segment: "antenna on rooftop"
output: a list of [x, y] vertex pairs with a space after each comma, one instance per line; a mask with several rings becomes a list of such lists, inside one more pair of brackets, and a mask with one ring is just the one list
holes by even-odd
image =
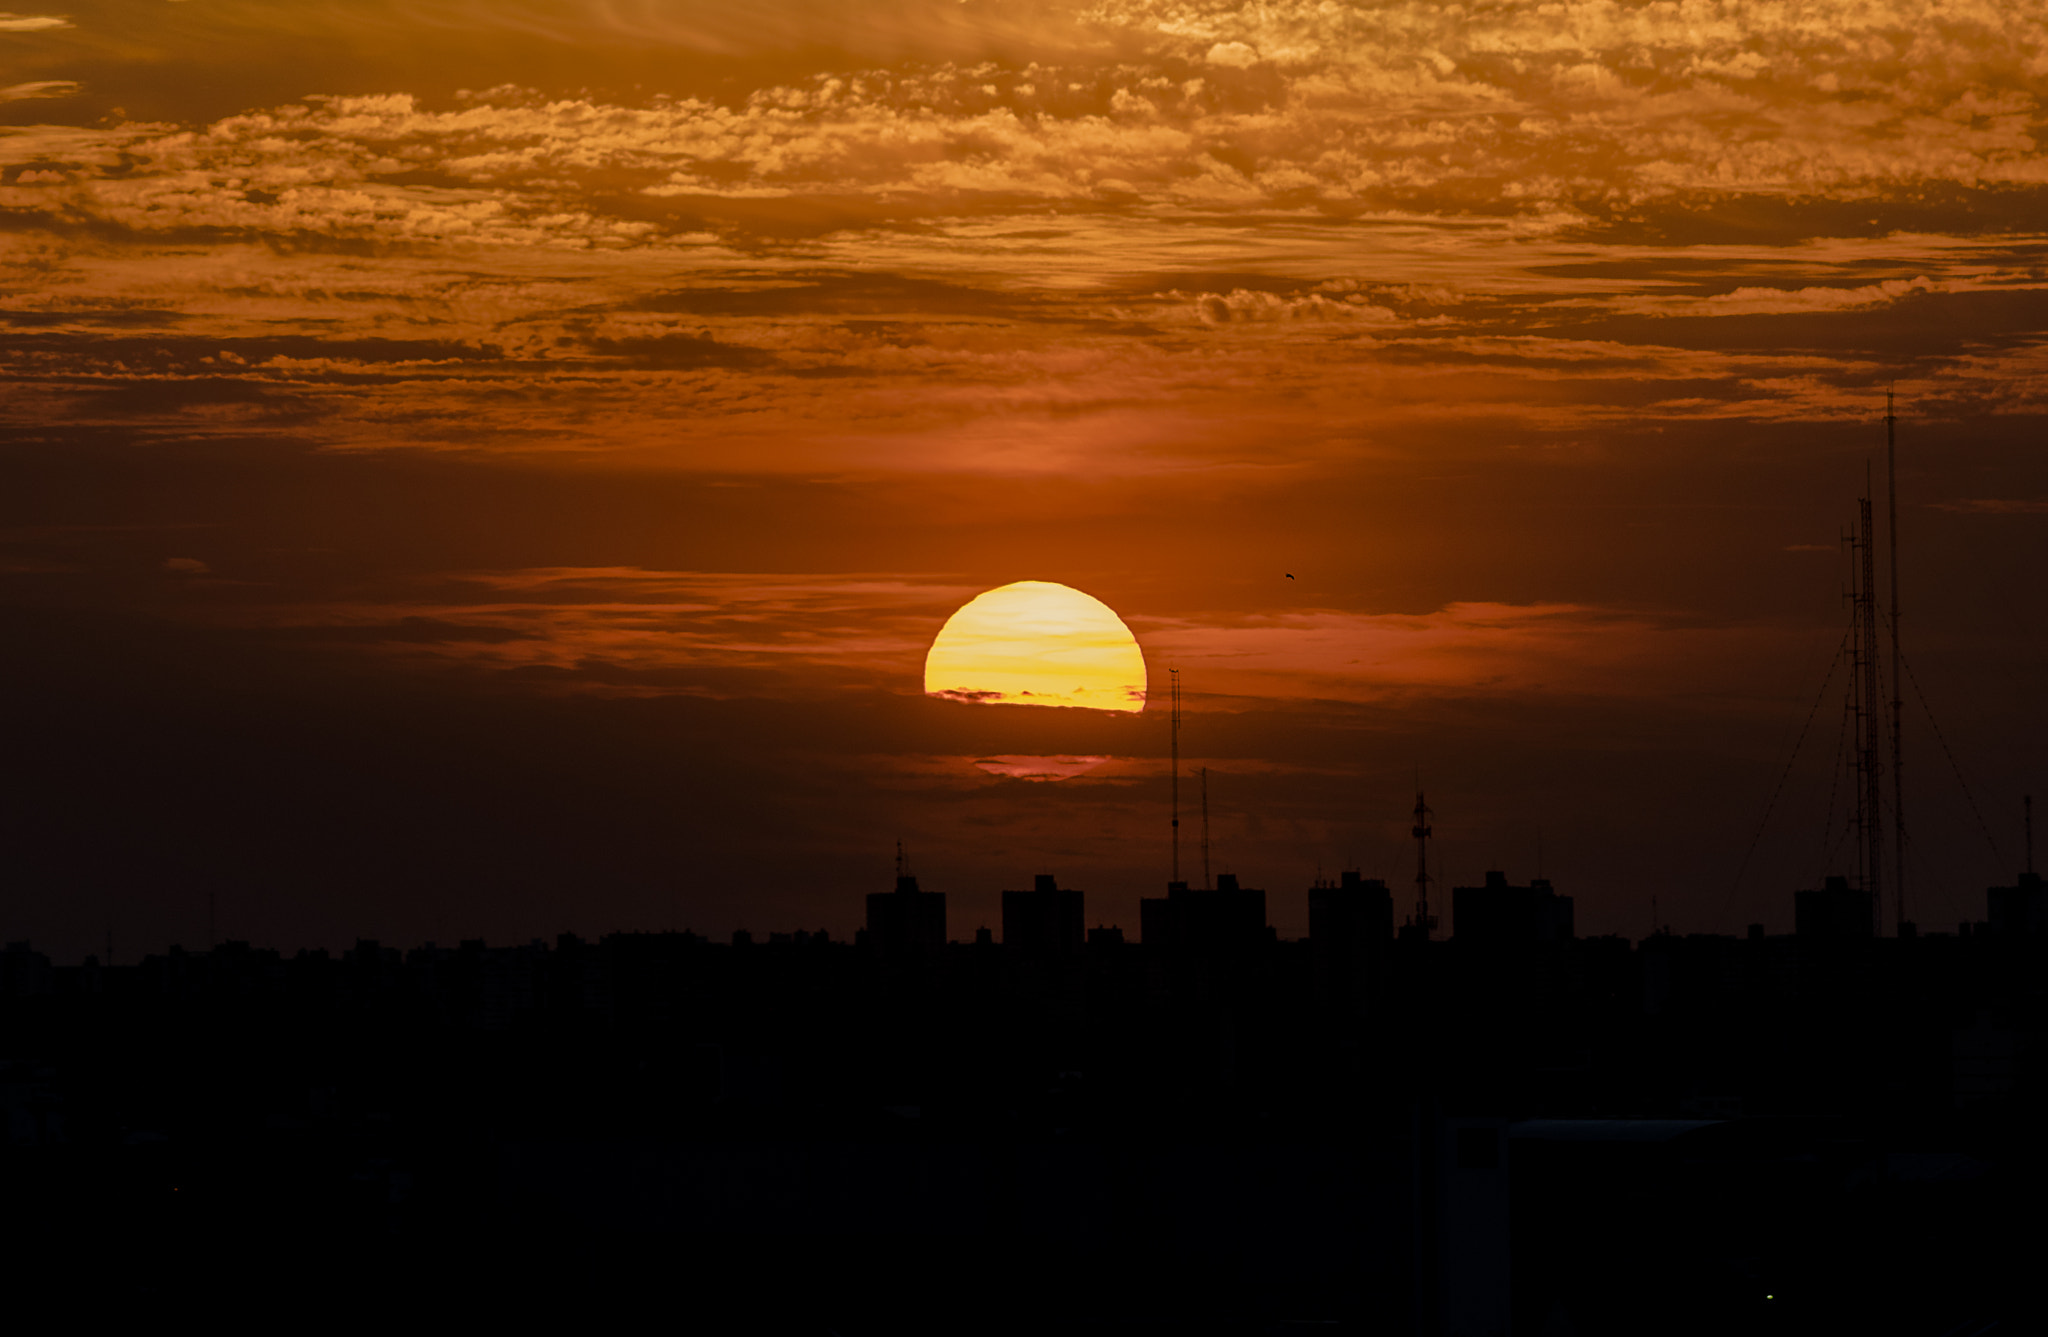
[[1413, 816], [1412, 836], [1416, 840], [1418, 860], [1416, 878], [1417, 900], [1414, 920], [1419, 936], [1426, 940], [1436, 925], [1436, 919], [1429, 913], [1428, 890], [1431, 879], [1428, 869], [1427, 844], [1433, 830], [1428, 821], [1433, 812], [1426, 803], [1418, 777], [1418, 787]]
[[1901, 764], [1903, 692], [1902, 654], [1899, 640], [1898, 509], [1896, 470], [1894, 391], [1888, 386], [1885, 422], [1887, 451], [1889, 580], [1892, 684], [1891, 757], [1893, 801], [1895, 897], [1895, 932], [1902, 933], [1906, 922], [1904, 906], [1905, 878], [1905, 837]]
[[1200, 769], [1201, 789], [1201, 849], [1203, 884], [1204, 890], [1211, 889], [1210, 867], [1209, 812], [1207, 789], [1207, 766]]
[[1856, 688], [1852, 701], [1858, 737], [1855, 762], [1860, 782], [1855, 800], [1864, 890], [1869, 896], [1874, 928], [1881, 906], [1883, 845], [1879, 692], [1877, 676], [1878, 632], [1876, 624], [1874, 514], [1866, 466], [1866, 495], [1859, 500], [1859, 522], [1852, 544], [1855, 560], [1852, 567], [1854, 621], [1853, 650]]
[[1182, 698], [1178, 667], [1169, 669], [1170, 678], [1171, 790], [1172, 861], [1171, 866], [1171, 882], [1177, 884], [1181, 881], [1179, 867], [1178, 770], [1178, 737], [1182, 720]]

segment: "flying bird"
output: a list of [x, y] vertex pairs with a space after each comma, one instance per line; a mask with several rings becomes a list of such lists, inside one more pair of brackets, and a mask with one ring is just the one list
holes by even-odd
[[1285, 578], [1290, 580], [1294, 580], [1295, 576], [1291, 573], [1285, 573]]

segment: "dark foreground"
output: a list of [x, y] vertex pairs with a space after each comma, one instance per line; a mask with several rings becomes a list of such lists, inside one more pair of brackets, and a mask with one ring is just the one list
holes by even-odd
[[1020, 953], [988, 945], [895, 956], [815, 939], [736, 946], [662, 933], [519, 947], [281, 955], [234, 944], [121, 969], [55, 968], [22, 947], [6, 953], [0, 1034], [7, 1142], [0, 1168], [11, 1301], [24, 1314], [599, 1320], [637, 1316], [692, 1330], [840, 1334], [947, 1332], [1580, 1334], [1842, 1332], [1958, 1335], [2041, 1331], [2043, 955], [2035, 938], [1574, 940], [1515, 944], [1395, 942], [1338, 970], [1302, 942], [1161, 949], [1098, 939], [1078, 953]]

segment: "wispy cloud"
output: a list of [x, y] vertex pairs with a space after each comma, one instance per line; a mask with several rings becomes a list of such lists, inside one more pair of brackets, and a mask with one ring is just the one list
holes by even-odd
[[[421, 670], [524, 675], [536, 688], [641, 695], [782, 696], [816, 691], [824, 684], [911, 696], [923, 694], [925, 653], [950, 614], [981, 590], [971, 585], [892, 575], [801, 575], [654, 571], [631, 568], [539, 568], [455, 573], [423, 582], [414, 597], [271, 608], [252, 604], [218, 616], [292, 640], [348, 647]], [[1382, 703], [1431, 697], [1513, 699], [1600, 694], [1624, 697], [1697, 689], [1735, 663], [1786, 654], [1798, 629], [1569, 604], [1456, 603], [1425, 614], [1307, 610], [1263, 617], [1221, 613], [1128, 619], [1152, 665], [1180, 665], [1192, 692], [1210, 701]]]
[[0, 87], [0, 102], [16, 101], [43, 98], [57, 98], [69, 96], [77, 92], [81, 86], [72, 80], [41, 80]]
[[1148, 649], [1181, 665], [1190, 690], [1220, 698], [1279, 699], [1312, 697], [1333, 701], [1385, 701], [1433, 696], [1515, 698], [1589, 694], [1620, 698], [1667, 693], [1701, 676], [1697, 666], [1710, 661], [1724, 675], [1732, 662], [1783, 651], [1790, 629], [1741, 623], [1712, 623], [1652, 612], [1562, 604], [1455, 603], [1432, 612], [1387, 614], [1319, 611], [1191, 622], [1137, 621]]
[[2048, 499], [1996, 499], [1979, 498], [1947, 501], [1936, 504], [1938, 509], [1963, 513], [1990, 514], [2048, 514]]
[[[617, 693], [779, 696], [814, 689], [822, 682], [920, 692], [922, 655], [947, 615], [976, 589], [892, 576], [664, 572], [629, 568], [538, 568], [454, 573], [431, 580], [416, 598], [288, 609], [238, 609], [232, 619], [296, 639], [356, 644], [369, 653], [417, 667], [534, 674], [535, 686]], [[806, 675], [803, 686], [785, 676], [798, 669]]]

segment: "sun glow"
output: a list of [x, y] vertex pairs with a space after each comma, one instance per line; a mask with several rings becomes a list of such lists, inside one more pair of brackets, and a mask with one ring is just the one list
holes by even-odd
[[1143, 711], [1148, 678], [1143, 655], [1133, 635], [1112, 608], [1087, 594], [1054, 582], [1020, 581], [983, 592], [954, 613], [933, 642], [925, 664], [925, 693], [963, 701], [1077, 707], [1126, 712]]

